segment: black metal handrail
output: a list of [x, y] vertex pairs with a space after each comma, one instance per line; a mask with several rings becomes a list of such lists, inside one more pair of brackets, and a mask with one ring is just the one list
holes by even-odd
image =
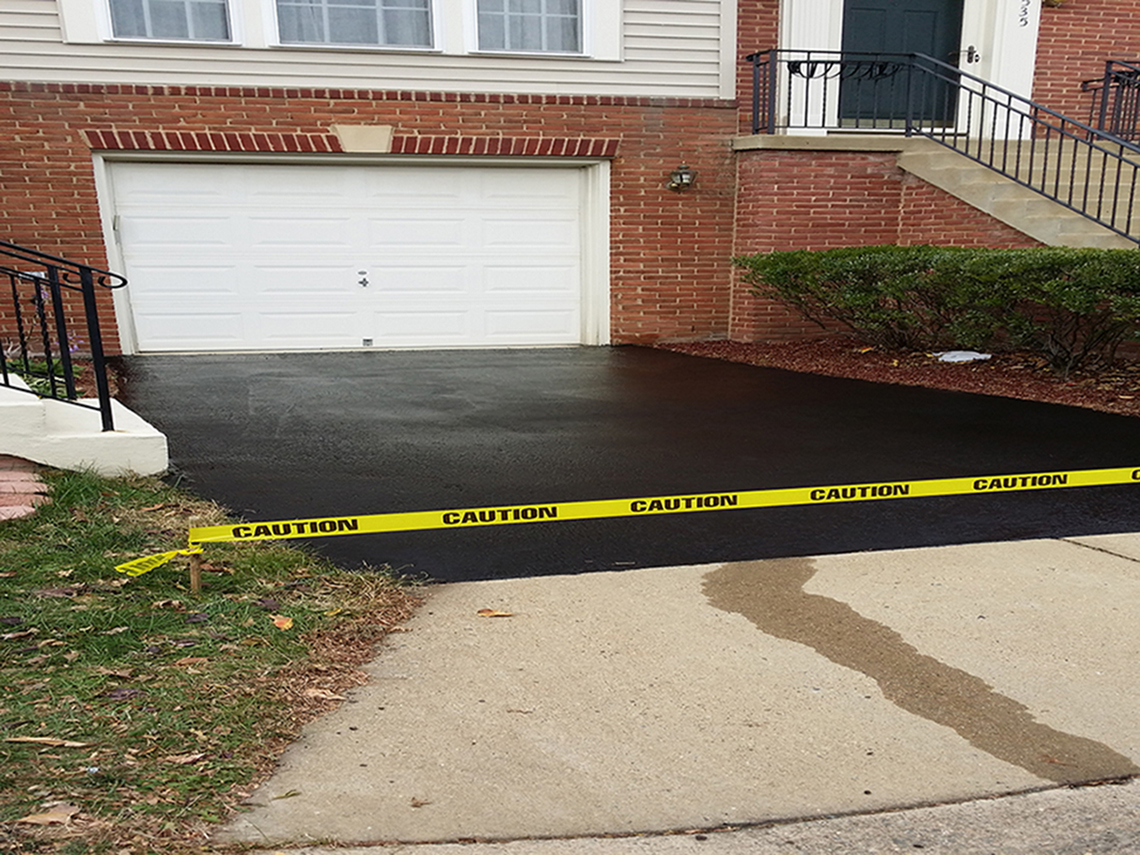
[[[96, 287], [118, 288], [128, 284], [124, 276], [0, 240], [0, 281], [7, 279], [7, 293], [1, 300], [11, 305], [11, 319], [4, 324], [8, 332], [0, 337], [0, 385], [77, 405], [100, 412], [103, 431], [114, 430], [110, 393], [96, 304]], [[81, 400], [77, 388], [72, 357], [77, 353], [90, 357], [99, 404], [88, 404]], [[75, 329], [76, 319], [86, 322], [78, 335]], [[12, 380], [19, 375], [26, 383], [18, 384]]]
[[1092, 94], [1089, 112], [1089, 123], [1098, 129], [1132, 142], [1140, 141], [1140, 65], [1122, 60], [1107, 60], [1103, 77], [1081, 82], [1081, 90]]
[[928, 138], [998, 173], [1139, 244], [1140, 224], [1134, 222], [1132, 211], [1140, 180], [1140, 146], [1113, 133], [1076, 120], [937, 59], [920, 54], [879, 54], [825, 51], [768, 50], [747, 56], [753, 67], [753, 134], [795, 131], [875, 130]]

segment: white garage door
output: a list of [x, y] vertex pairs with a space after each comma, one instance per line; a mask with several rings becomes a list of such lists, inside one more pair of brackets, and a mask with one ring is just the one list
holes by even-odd
[[139, 351], [544, 345], [583, 343], [583, 169], [567, 168], [414, 165], [344, 166], [120, 162], [109, 164], [120, 248], [127, 276], [130, 307]]

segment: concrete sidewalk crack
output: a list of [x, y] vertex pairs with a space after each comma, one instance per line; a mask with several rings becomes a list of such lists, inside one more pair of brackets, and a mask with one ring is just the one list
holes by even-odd
[[1057, 538], [1059, 541], [1087, 549], [1103, 553], [1135, 563], [1140, 563], [1140, 559], [1097, 546], [1095, 546], [1067, 538]]

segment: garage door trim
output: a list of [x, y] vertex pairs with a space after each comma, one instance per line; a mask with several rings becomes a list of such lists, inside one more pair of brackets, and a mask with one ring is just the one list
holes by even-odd
[[[158, 163], [257, 164], [320, 166], [422, 166], [581, 169], [581, 343], [593, 345], [609, 344], [609, 161], [605, 159], [577, 158], [454, 157], [409, 156], [212, 154], [194, 153], [123, 152], [94, 154], [95, 176], [108, 259], [113, 269], [127, 269], [119, 243], [110, 166], [114, 162]], [[124, 354], [140, 352], [128, 288], [114, 293], [114, 308]]]

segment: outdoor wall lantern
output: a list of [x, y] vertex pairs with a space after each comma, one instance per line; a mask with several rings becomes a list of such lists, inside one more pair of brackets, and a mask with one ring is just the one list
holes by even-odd
[[670, 173], [669, 178], [666, 184], [667, 188], [677, 192], [681, 192], [693, 185], [695, 178], [695, 172], [686, 165], [682, 164]]

